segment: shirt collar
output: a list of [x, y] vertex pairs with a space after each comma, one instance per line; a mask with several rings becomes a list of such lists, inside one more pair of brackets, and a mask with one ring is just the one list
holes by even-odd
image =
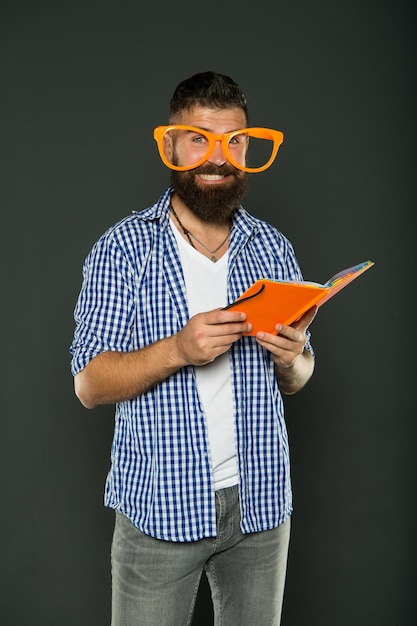
[[170, 203], [171, 197], [174, 191], [173, 187], [169, 186], [156, 203], [150, 207], [141, 211], [133, 211], [134, 214], [144, 221], [150, 221], [159, 220], [162, 227], [167, 228], [169, 224], [169, 219]]

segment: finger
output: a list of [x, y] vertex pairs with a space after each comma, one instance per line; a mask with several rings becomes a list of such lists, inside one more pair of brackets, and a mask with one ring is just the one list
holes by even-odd
[[315, 305], [305, 313], [303, 315], [300, 319], [295, 322], [290, 326], [287, 326], [282, 324], [278, 324], [274, 327], [279, 335], [284, 336], [291, 340], [296, 342], [303, 341], [305, 337], [305, 333], [308, 327], [312, 322], [316, 315], [318, 309]]
[[[292, 336], [289, 337], [280, 332], [278, 335], [262, 332], [257, 332], [256, 339], [258, 343], [270, 351], [276, 353], [280, 351], [287, 352], [299, 352], [301, 348], [296, 348], [297, 344], [303, 346], [305, 342], [305, 338], [303, 334], [298, 331], [294, 331], [291, 327], [282, 327]], [[297, 336], [297, 340], [293, 338]]]
[[302, 317], [293, 324], [292, 323], [292, 327], [300, 330], [305, 331], [312, 322], [317, 314], [318, 308], [317, 306], [314, 306], [304, 313]]
[[246, 318], [246, 314], [242, 312], [236, 311], [232, 311], [221, 309], [216, 309], [211, 311], [206, 314], [206, 323], [215, 325], [220, 324], [243, 322]]
[[221, 338], [223, 342], [230, 338], [230, 342], [235, 341], [243, 335], [250, 332], [252, 329], [252, 324], [244, 322], [240, 322], [238, 323], [233, 323], [213, 324], [208, 326], [208, 333], [210, 337], [215, 338]]
[[241, 335], [250, 332], [252, 328], [252, 325], [246, 322], [246, 314], [241, 312], [233, 311], [226, 311], [221, 309], [218, 309], [195, 316], [205, 327], [205, 331], [211, 336]]

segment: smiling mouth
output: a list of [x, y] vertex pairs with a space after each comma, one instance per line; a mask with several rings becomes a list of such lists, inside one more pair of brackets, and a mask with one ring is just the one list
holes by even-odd
[[212, 174], [199, 174], [199, 177], [203, 179], [203, 180], [212, 181], [218, 181], [223, 180], [228, 177], [224, 175]]

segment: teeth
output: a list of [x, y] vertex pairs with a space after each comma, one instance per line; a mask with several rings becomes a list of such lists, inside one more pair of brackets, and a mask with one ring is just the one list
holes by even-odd
[[220, 175], [200, 174], [200, 177], [206, 180], [220, 180], [224, 178], [224, 176]]

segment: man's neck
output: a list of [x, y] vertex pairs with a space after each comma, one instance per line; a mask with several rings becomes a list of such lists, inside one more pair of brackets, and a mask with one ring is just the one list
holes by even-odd
[[182, 236], [186, 240], [201, 253], [210, 258], [214, 256], [218, 259], [228, 250], [229, 238], [231, 227], [231, 223], [223, 223], [209, 222], [202, 219], [197, 215], [174, 193], [171, 200], [173, 223]]

